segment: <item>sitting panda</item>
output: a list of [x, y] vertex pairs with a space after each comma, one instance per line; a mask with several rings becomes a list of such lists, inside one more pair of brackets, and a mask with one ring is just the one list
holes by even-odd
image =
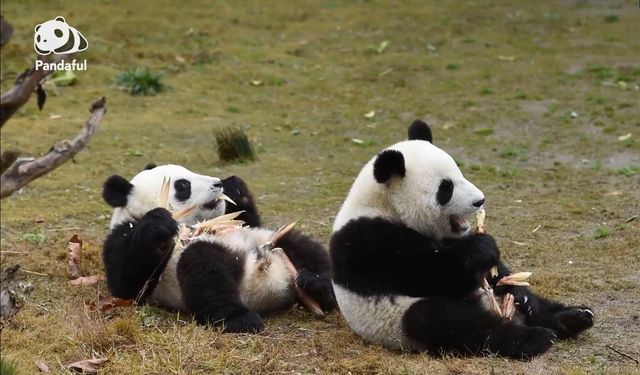
[[[493, 290], [496, 295], [513, 294], [521, 319], [508, 320], [491, 313], [487, 295], [481, 292], [485, 277], [494, 288], [497, 280], [511, 273], [500, 260], [500, 253], [493, 238], [486, 234], [470, 234], [470, 224], [464, 219], [484, 206], [485, 197], [482, 192], [464, 177], [453, 159], [445, 152], [432, 144], [431, 130], [424, 121], [416, 120], [409, 128], [409, 139], [388, 147], [373, 158], [362, 169], [335, 219], [330, 246], [334, 290], [340, 311], [354, 331], [368, 341], [396, 350], [425, 351], [435, 354], [446, 352], [462, 355], [474, 355], [488, 352], [511, 358], [526, 359], [545, 353], [556, 339], [573, 337], [593, 325], [593, 312], [587, 307], [571, 307], [536, 296], [528, 288], [519, 286], [500, 286]], [[499, 269], [499, 276], [492, 278], [487, 274], [494, 265]]]
[[[225, 180], [198, 174], [178, 165], [149, 166], [129, 181], [118, 175], [110, 176], [103, 185], [103, 199], [114, 208], [110, 225], [110, 232], [104, 241], [103, 256], [108, 287], [115, 297], [135, 300], [140, 303], [147, 301], [169, 308], [192, 313], [198, 323], [221, 326], [224, 332], [260, 332], [263, 328], [262, 314], [288, 308], [295, 302], [297, 295], [290, 281], [290, 276], [281, 258], [270, 252], [266, 252], [267, 260], [257, 249], [275, 232], [261, 227], [244, 227], [219, 235], [200, 235], [183, 247], [179, 243], [179, 224], [191, 225], [222, 215], [227, 209], [225, 201], [221, 199], [226, 186], [230, 187], [229, 195], [249, 214], [248, 221], [258, 226], [259, 218], [255, 204], [244, 182], [235, 176]], [[325, 311], [331, 310], [335, 304], [330, 278], [330, 265], [327, 251], [318, 242], [293, 230], [278, 241], [277, 246], [282, 248], [298, 270], [296, 285], [314, 298]], [[164, 178], [171, 180], [167, 205], [173, 210], [189, 207], [197, 208], [177, 221], [167, 209], [158, 207]]]

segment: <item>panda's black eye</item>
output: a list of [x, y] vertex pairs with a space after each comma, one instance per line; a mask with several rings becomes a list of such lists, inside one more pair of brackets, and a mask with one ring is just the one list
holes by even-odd
[[174, 185], [175, 193], [175, 198], [180, 201], [185, 201], [190, 198], [191, 194], [191, 188], [190, 183], [188, 180], [184, 179], [180, 179], [175, 181]]
[[55, 36], [59, 38], [61, 38], [63, 35], [63, 33], [61, 29], [55, 29], [54, 32]]
[[453, 182], [449, 179], [443, 179], [440, 184], [438, 190], [436, 197], [437, 201], [440, 205], [445, 205], [451, 200], [454, 188]]

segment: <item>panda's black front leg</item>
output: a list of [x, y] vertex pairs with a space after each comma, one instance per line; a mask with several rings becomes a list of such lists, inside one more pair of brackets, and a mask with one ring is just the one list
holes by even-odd
[[516, 303], [516, 308], [525, 318], [526, 324], [530, 326], [537, 326], [550, 328], [554, 330], [559, 339], [563, 339], [575, 337], [583, 331], [593, 326], [594, 313], [591, 308], [584, 306], [569, 306], [535, 295], [528, 287], [520, 286], [495, 286], [497, 281], [511, 273], [504, 263], [500, 262], [498, 266], [498, 276], [491, 278], [487, 279], [494, 288], [495, 295], [504, 295], [508, 293], [512, 294]]
[[177, 224], [168, 211], [161, 208], [150, 211], [137, 222], [126, 222], [114, 227], [105, 240], [103, 254], [103, 260], [105, 267], [108, 287], [114, 296], [127, 299], [135, 298], [154, 271], [159, 266], [163, 260], [165, 252], [170, 250], [173, 246], [173, 238], [177, 232]]
[[292, 231], [277, 242], [276, 246], [281, 247], [298, 271], [296, 278], [296, 285], [311, 295], [319, 304], [324, 311], [331, 311], [337, 306], [330, 275], [330, 262], [328, 253], [321, 244], [312, 239], [308, 236], [296, 231]]

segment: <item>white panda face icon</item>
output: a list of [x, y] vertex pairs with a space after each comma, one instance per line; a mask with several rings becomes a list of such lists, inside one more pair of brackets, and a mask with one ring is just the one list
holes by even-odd
[[52, 52], [55, 54], [67, 54], [82, 51], [87, 49], [88, 45], [87, 41], [79, 31], [67, 24], [63, 17], [56, 17], [55, 19], [47, 21], [35, 27], [34, 43], [34, 47], [37, 53], [41, 55], [47, 55]]

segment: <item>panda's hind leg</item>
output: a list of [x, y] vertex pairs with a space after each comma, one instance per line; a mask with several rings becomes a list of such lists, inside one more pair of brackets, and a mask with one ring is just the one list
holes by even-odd
[[202, 241], [197, 241], [187, 247], [179, 260], [177, 273], [182, 293], [183, 301], [188, 309], [194, 314], [196, 321], [200, 324], [208, 324], [222, 327], [223, 332], [243, 332], [256, 333], [263, 330], [264, 325], [261, 317], [243, 304], [240, 298], [239, 284], [243, 273], [244, 259], [232, 254], [221, 244]]
[[[518, 310], [524, 317], [527, 325], [545, 327], [554, 330], [559, 339], [565, 339], [575, 337], [585, 330], [592, 327], [594, 323], [594, 314], [591, 308], [584, 306], [567, 306], [561, 303], [538, 296], [532, 292], [529, 288], [520, 286], [501, 286], [493, 288], [497, 295], [503, 295], [509, 293], [513, 295]], [[492, 280], [488, 280], [494, 285], [502, 277], [511, 273], [503, 263], [500, 263], [498, 267], [498, 276]]]
[[405, 313], [403, 320], [404, 331], [408, 338], [417, 344], [418, 349], [427, 351], [434, 354], [452, 353], [462, 355], [473, 355], [493, 353], [506, 357], [518, 359], [530, 359], [546, 352], [552, 345], [556, 337], [553, 331], [547, 328], [522, 325], [503, 319], [487, 311], [479, 302], [436, 296], [432, 296], [421, 300], [413, 304]]

